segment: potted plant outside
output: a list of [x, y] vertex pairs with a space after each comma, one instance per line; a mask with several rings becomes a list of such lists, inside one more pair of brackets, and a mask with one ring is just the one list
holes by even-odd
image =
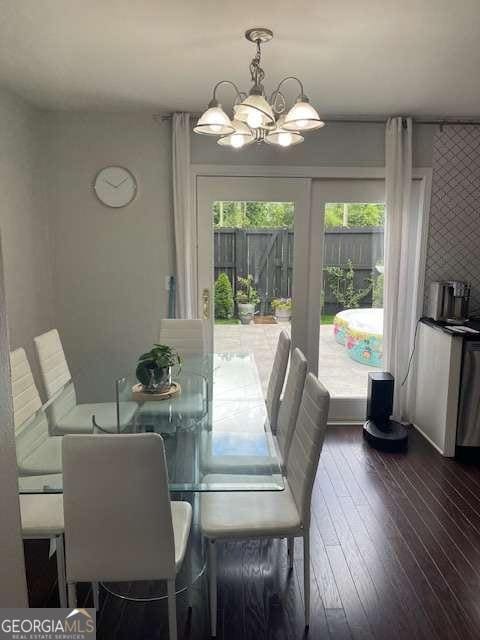
[[242, 324], [250, 324], [253, 320], [255, 312], [255, 307], [260, 300], [258, 293], [253, 284], [253, 278], [250, 274], [246, 277], [237, 277], [237, 288], [236, 299], [239, 318]]
[[291, 320], [292, 310], [292, 302], [291, 298], [280, 298], [272, 300], [271, 305], [274, 310], [275, 316], [278, 322], [288, 322]]
[[136, 376], [138, 380], [143, 386], [143, 390], [150, 393], [157, 393], [171, 389], [172, 384], [172, 367], [181, 364], [181, 359], [176, 349], [166, 345], [154, 344], [150, 351], [141, 355], [138, 361], [136, 371]]

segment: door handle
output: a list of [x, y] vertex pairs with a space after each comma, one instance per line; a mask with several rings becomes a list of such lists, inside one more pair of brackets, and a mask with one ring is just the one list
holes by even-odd
[[205, 319], [209, 319], [210, 315], [210, 290], [207, 288], [205, 288], [202, 293], [203, 309], [203, 318]]

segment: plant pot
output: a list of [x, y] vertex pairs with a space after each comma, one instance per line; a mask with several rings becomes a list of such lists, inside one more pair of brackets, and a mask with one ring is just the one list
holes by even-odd
[[290, 309], [276, 309], [275, 312], [275, 318], [276, 318], [278, 322], [290, 322], [292, 313]]
[[247, 325], [251, 323], [253, 320], [255, 312], [255, 304], [247, 303], [237, 303], [238, 310], [238, 314], [241, 324]]
[[137, 378], [143, 386], [145, 391], [152, 393], [158, 393], [167, 390], [171, 387], [172, 381], [171, 367], [165, 367], [161, 368], [155, 367], [154, 368], [148, 367], [137, 367]]

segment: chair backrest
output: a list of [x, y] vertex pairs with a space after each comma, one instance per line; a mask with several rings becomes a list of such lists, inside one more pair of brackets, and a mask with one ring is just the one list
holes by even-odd
[[313, 486], [327, 426], [330, 398], [329, 393], [313, 374], [309, 373], [306, 379], [298, 416], [291, 443], [286, 468], [288, 481], [301, 517], [303, 526], [308, 527], [310, 523], [310, 505]]
[[66, 392], [62, 393], [60, 398], [51, 405], [49, 412], [53, 426], [76, 406], [77, 402], [75, 389], [58, 331], [53, 329], [33, 339], [37, 352], [43, 384], [48, 398], [52, 398], [60, 389], [70, 381], [71, 385]]
[[36, 450], [48, 437], [48, 423], [44, 412], [40, 413], [32, 420], [33, 416], [41, 409], [42, 404], [24, 348], [19, 348], [10, 353], [11, 376], [15, 431], [17, 460], [21, 470], [22, 462]]
[[267, 410], [269, 417], [271, 429], [275, 433], [277, 428], [278, 416], [281, 394], [283, 389], [288, 362], [291, 346], [291, 340], [287, 333], [283, 330], [280, 334], [278, 339], [276, 352], [270, 376], [267, 390], [266, 401]]
[[195, 356], [200, 356], [204, 354], [206, 349], [206, 345], [204, 321], [199, 319], [160, 319], [158, 340], [160, 344], [164, 344], [175, 348], [182, 357]]
[[111, 435], [68, 435], [63, 437], [63, 484], [67, 580], [72, 582], [85, 581], [125, 581], [165, 579], [175, 577], [175, 547], [164, 445], [162, 437], [157, 433]]
[[304, 387], [307, 370], [307, 361], [303, 353], [297, 348], [295, 348], [292, 355], [284, 393], [278, 416], [277, 427], [277, 439], [285, 465], [288, 458], [290, 446], [298, 415]]

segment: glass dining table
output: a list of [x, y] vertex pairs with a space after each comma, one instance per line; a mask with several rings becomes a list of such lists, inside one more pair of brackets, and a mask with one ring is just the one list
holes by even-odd
[[[213, 353], [185, 358], [180, 367], [172, 369], [174, 388], [166, 398], [140, 389], [134, 373], [117, 378], [112, 385], [112, 414], [115, 418], [107, 424], [102, 422], [102, 414], [91, 416], [93, 433], [107, 433], [114, 437], [119, 434], [153, 432], [161, 434], [164, 440], [172, 499], [188, 499], [195, 509], [190, 544], [190, 555], [177, 579], [177, 591], [183, 591], [202, 574], [205, 567], [205, 559], [199, 528], [199, 494], [208, 491], [282, 491], [284, 487], [283, 473], [275, 441], [270, 428], [264, 397], [255, 361], [251, 353]], [[19, 475], [19, 489], [20, 493], [62, 493], [62, 469], [51, 468], [51, 472], [34, 475]], [[150, 583], [108, 584], [102, 585], [110, 592], [122, 598], [144, 602], [164, 597], [163, 584]], [[68, 402], [71, 391], [66, 384], [31, 420], [32, 425], [45, 417], [54, 434], [54, 419]]]
[[[115, 424], [103, 424], [100, 416], [92, 414], [92, 432], [111, 434], [153, 432], [161, 434], [164, 439], [171, 492], [236, 491], [278, 491], [284, 488], [281, 466], [270, 427], [261, 385], [253, 355], [249, 353], [218, 353], [185, 358], [180, 368], [173, 368], [172, 375], [177, 392], [166, 398], [140, 391], [134, 374], [119, 378], [112, 384]], [[20, 475], [19, 489], [21, 493], [62, 492], [62, 476], [61, 469], [51, 473], [35, 475]], [[33, 431], [36, 422], [46, 418], [53, 432], [55, 419], [61, 412], [72, 392], [68, 384], [41, 408], [30, 422]], [[122, 417], [128, 414], [133, 416], [127, 423]]]

